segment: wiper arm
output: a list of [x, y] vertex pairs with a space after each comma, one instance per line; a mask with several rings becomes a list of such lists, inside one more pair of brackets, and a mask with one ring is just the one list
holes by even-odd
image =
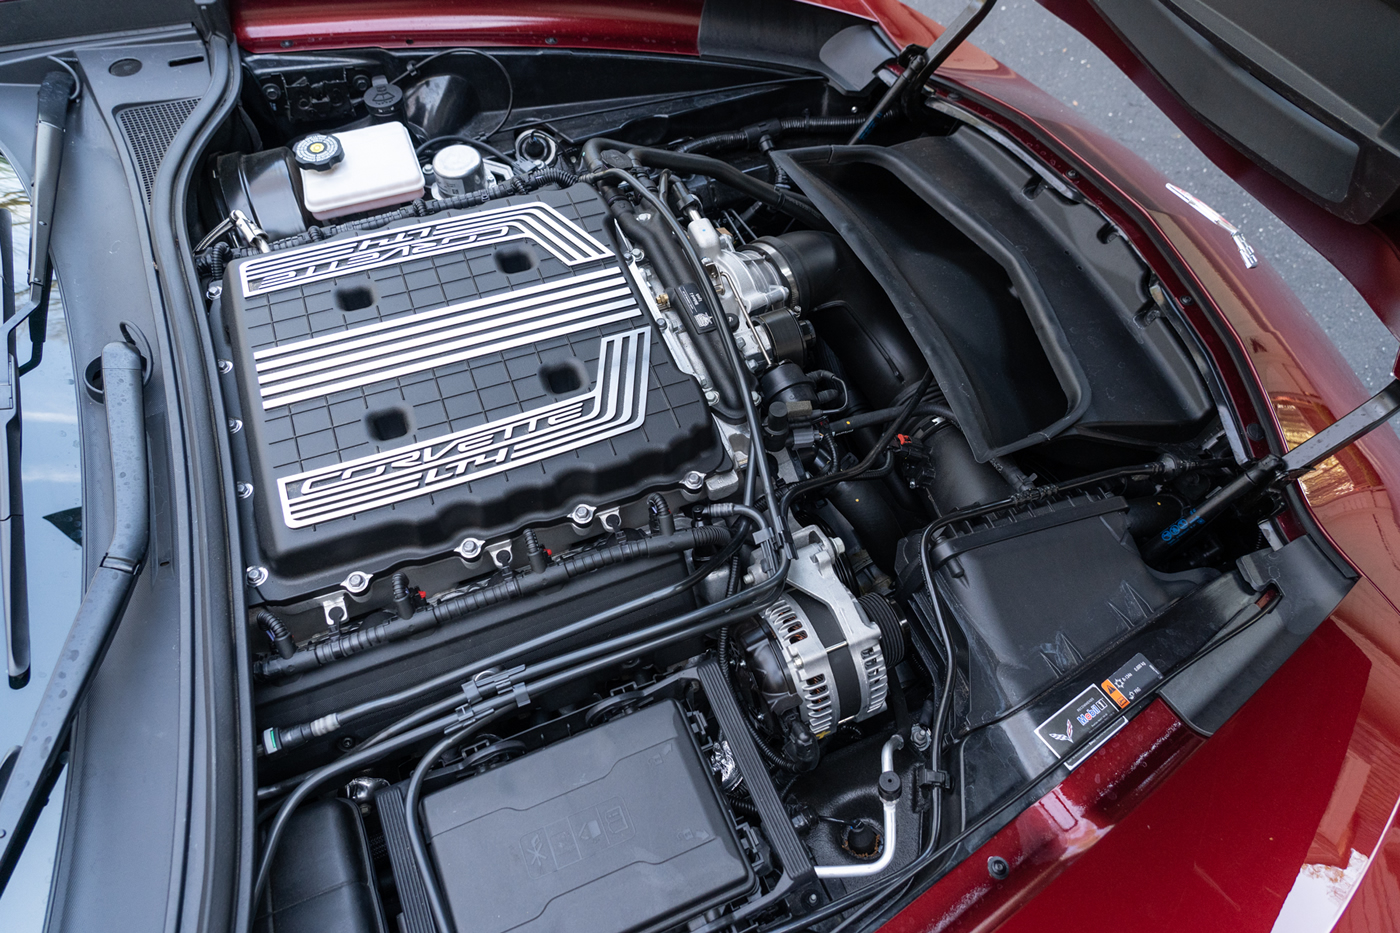
[[[58, 772], [74, 719], [124, 611], [146, 554], [149, 537], [148, 484], [141, 356], [129, 344], [114, 342], [103, 348], [102, 369], [113, 484], [113, 531], [109, 547], [91, 580], [42, 697], [25, 742], [16, 754], [0, 763], [0, 892], [9, 881]], [[17, 319], [4, 325], [12, 333]]]
[[69, 103], [76, 90], [76, 84], [72, 76], [65, 71], [53, 71], [45, 76], [39, 88], [32, 191], [30, 244], [28, 274], [31, 302], [38, 303], [49, 280], [49, 243], [57, 192], [57, 184]]

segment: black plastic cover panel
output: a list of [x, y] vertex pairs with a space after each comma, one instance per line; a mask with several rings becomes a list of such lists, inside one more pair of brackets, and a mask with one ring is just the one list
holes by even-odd
[[1062, 436], [1082, 435], [1125, 445], [1182, 441], [1195, 435], [1214, 408], [1190, 357], [1148, 296], [1147, 269], [1099, 212], [1049, 190], [1034, 170], [981, 133], [965, 127], [949, 137], [925, 137], [887, 148], [861, 146], [794, 149], [774, 154], [881, 284], [928, 362], [977, 460], [983, 461]]
[[268, 888], [255, 925], [255, 933], [318, 933], [332, 929], [340, 933], [383, 933], [384, 926], [376, 889], [368, 842], [357, 804], [345, 799], [329, 799], [303, 807], [290, 822], [273, 865]]
[[1334, 0], [1326, 4], [1292, 0], [1088, 0], [1131, 49], [1194, 114], [1244, 154], [1334, 214], [1353, 223], [1369, 222], [1400, 207], [1400, 83], [1394, 79], [1400, 64], [1400, 10], [1392, 0]]
[[468, 534], [484, 538], [562, 516], [577, 501], [602, 506], [716, 467], [723, 457], [698, 383], [675, 367], [606, 235], [606, 207], [588, 185], [575, 186], [401, 223], [371, 233], [336, 238], [232, 262], [225, 273], [223, 314], [235, 361], [254, 490], [253, 500], [261, 559], [275, 574], [294, 575], [352, 559], [364, 567], [389, 550], [443, 551]]
[[670, 700], [605, 724], [423, 798], [424, 825], [442, 887], [458, 928], [480, 933], [523, 931], [559, 933], [624, 933], [671, 923], [748, 890], [754, 881], [680, 707]]
[[1119, 497], [1085, 498], [1030, 510], [1016, 518], [940, 542], [931, 551], [941, 593], [951, 608], [966, 654], [968, 725], [975, 728], [1029, 701], [1111, 647], [1140, 631], [1176, 600], [1190, 592], [1212, 575], [1209, 570], [1167, 575], [1149, 568], [1142, 560], [1127, 527], [1127, 502]]

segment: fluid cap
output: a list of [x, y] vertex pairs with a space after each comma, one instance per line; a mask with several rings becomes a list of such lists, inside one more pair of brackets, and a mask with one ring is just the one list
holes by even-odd
[[404, 94], [400, 88], [388, 82], [385, 76], [377, 75], [372, 78], [372, 85], [364, 94], [363, 101], [369, 113], [376, 121], [399, 119], [402, 110]]
[[339, 140], [333, 135], [316, 133], [309, 135], [297, 143], [293, 150], [294, 159], [299, 167], [315, 171], [327, 171], [344, 158], [344, 150]]
[[484, 188], [487, 182], [486, 168], [480, 152], [470, 145], [453, 144], [445, 147], [434, 156], [432, 163], [435, 180], [435, 191], [441, 197], [450, 197], [464, 194]]

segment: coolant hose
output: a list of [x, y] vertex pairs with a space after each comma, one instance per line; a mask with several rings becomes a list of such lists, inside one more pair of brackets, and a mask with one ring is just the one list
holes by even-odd
[[[687, 274], [689, 267], [668, 231], [656, 228], [638, 218], [631, 202], [619, 197], [610, 204], [612, 214], [626, 238], [640, 246], [647, 255], [662, 284], [670, 292], [673, 304], [680, 301], [676, 290], [682, 286], [696, 287], [694, 274]], [[724, 359], [718, 328], [702, 334], [691, 315], [679, 310], [678, 315], [719, 397], [719, 404], [710, 406], [727, 421], [737, 421], [743, 418], [742, 399], [731, 368]], [[723, 307], [710, 309], [721, 320], [725, 313]]]
[[805, 225], [820, 230], [830, 229], [830, 224], [807, 198], [793, 192], [780, 189], [750, 176], [734, 166], [721, 160], [697, 154], [641, 147], [629, 149], [627, 153], [638, 164], [654, 168], [668, 168], [675, 171], [709, 176], [759, 201], [796, 219]]

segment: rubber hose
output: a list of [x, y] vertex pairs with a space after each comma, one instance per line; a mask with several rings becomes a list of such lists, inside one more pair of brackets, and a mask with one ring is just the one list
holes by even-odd
[[284, 660], [292, 657], [296, 650], [295, 642], [285, 624], [279, 617], [264, 609], [257, 612], [255, 618], [267, 636], [278, 656]]
[[416, 610], [408, 620], [397, 618], [371, 625], [326, 640], [292, 658], [267, 659], [255, 665], [254, 673], [263, 678], [276, 678], [313, 669], [444, 624], [455, 622], [478, 610], [555, 586], [588, 571], [639, 558], [676, 553], [698, 547], [726, 545], [730, 539], [728, 529], [715, 525], [695, 527], [668, 537], [649, 537], [567, 557], [549, 566], [544, 572], [515, 575], [499, 583], [444, 600], [434, 606]]
[[628, 150], [628, 155], [639, 164], [654, 168], [667, 168], [678, 171], [709, 176], [773, 208], [788, 214], [806, 225], [821, 230], [830, 229], [830, 225], [810, 201], [803, 196], [777, 188], [748, 175], [733, 165], [711, 157], [688, 153], [642, 147]]
[[864, 121], [864, 116], [854, 115], [850, 116], [812, 116], [776, 119], [750, 125], [736, 131], [719, 133], [693, 139], [673, 148], [678, 152], [701, 152], [724, 148], [735, 147], [756, 148], [764, 135], [775, 139], [788, 132], [821, 132], [842, 133], [860, 128]]

